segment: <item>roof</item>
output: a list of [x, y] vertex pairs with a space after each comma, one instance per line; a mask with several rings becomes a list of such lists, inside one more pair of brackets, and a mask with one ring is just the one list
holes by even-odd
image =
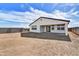
[[55, 18], [44, 17], [40, 17], [37, 19], [29, 25], [29, 26], [33, 24], [35, 22], [41, 18], [49, 19], [54, 20], [55, 20], [61, 21], [70, 22], [70, 20], [59, 19]]

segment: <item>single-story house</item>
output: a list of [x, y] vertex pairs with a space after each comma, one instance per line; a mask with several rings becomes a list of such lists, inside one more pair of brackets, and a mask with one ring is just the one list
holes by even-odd
[[46, 17], [39, 17], [38, 19], [33, 22], [29, 25], [30, 27], [30, 32], [38, 32], [36, 33], [46, 32], [59, 33], [65, 33], [63, 34], [68, 35], [68, 25], [70, 21], [68, 20], [59, 19]]

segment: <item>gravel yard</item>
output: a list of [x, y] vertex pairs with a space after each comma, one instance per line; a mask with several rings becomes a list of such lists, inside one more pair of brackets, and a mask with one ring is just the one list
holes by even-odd
[[55, 56], [59, 55], [57, 56], [62, 55], [60, 56], [65, 55], [69, 55], [67, 56], [74, 55], [79, 55], [79, 36], [76, 35], [70, 32], [69, 31], [69, 36], [71, 40], [72, 41], [64, 41], [52, 39], [52, 40], [43, 39], [35, 38], [22, 37], [21, 38], [20, 33], [8, 33], [0, 34], [0, 55], [5, 56], [3, 55], [8, 56], [38, 56], [36, 55], [41, 56]]

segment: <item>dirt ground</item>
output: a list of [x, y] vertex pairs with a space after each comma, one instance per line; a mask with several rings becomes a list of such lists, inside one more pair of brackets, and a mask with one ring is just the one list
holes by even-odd
[[20, 33], [8, 33], [0, 34], [0, 55], [3, 56], [61, 56], [59, 55], [63, 56], [61, 55], [65, 56], [64, 55], [68, 56], [73, 55], [79, 55], [79, 36], [76, 35], [70, 32], [69, 33], [69, 34], [71, 41], [67, 41], [55, 40], [51, 39], [53, 40], [44, 39], [32, 38], [22, 37], [21, 38]]

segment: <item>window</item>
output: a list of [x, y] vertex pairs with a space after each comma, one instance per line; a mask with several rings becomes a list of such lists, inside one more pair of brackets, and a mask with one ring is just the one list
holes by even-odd
[[57, 30], [61, 30], [60, 26], [57, 26]]
[[32, 28], [32, 30], [37, 30], [37, 26], [35, 25], [33, 25]]
[[54, 30], [54, 25], [52, 25], [52, 30]]
[[57, 30], [61, 30], [60, 25], [57, 25]]
[[61, 30], [64, 30], [65, 29], [64, 26], [61, 26]]
[[64, 30], [65, 28], [64, 29], [64, 24], [60, 25], [57, 25], [57, 30]]

